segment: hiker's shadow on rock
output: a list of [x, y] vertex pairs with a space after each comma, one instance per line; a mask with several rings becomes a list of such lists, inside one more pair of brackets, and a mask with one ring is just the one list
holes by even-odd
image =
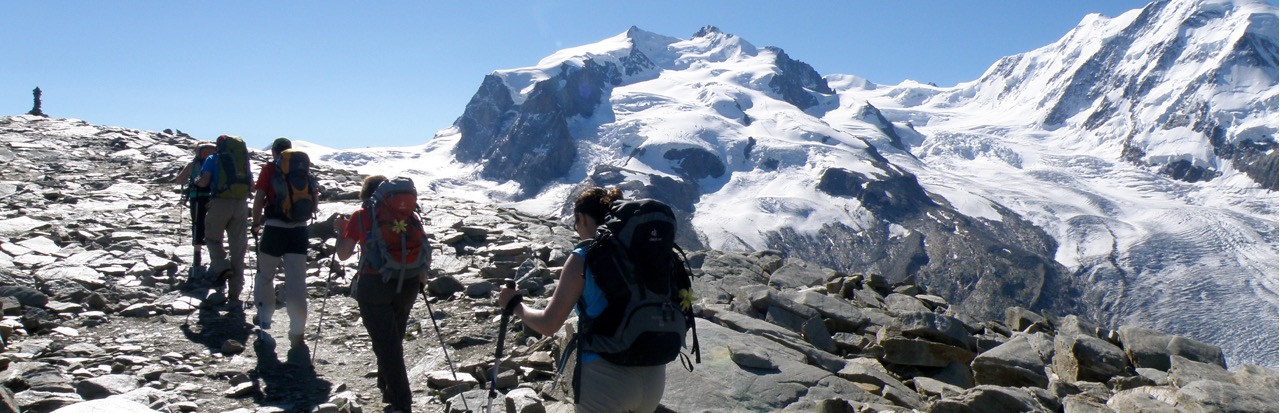
[[281, 408], [288, 412], [312, 412], [319, 405], [327, 402], [332, 385], [329, 381], [321, 379], [316, 373], [310, 361], [310, 348], [304, 344], [291, 348], [286, 354], [286, 362], [280, 362], [275, 349], [275, 342], [256, 340], [253, 347], [257, 355], [257, 365], [251, 376], [260, 391], [253, 397], [257, 405], [264, 406], [272, 406]]
[[196, 310], [198, 317], [196, 323], [199, 328], [193, 328], [188, 322], [184, 322], [180, 327], [184, 335], [188, 340], [203, 345], [213, 352], [222, 352], [224, 344], [229, 340], [234, 340], [244, 345], [251, 331], [251, 325], [246, 323], [243, 308], [232, 308], [226, 311], [221, 311], [203, 306]]

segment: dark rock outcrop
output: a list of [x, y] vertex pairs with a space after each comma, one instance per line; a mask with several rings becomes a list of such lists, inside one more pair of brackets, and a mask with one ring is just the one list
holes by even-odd
[[455, 124], [462, 136], [454, 150], [454, 156], [461, 162], [481, 163], [483, 178], [501, 181], [511, 180], [521, 183], [521, 196], [536, 194], [547, 183], [565, 175], [577, 156], [577, 147], [568, 127], [568, 119], [575, 117], [591, 117], [601, 106], [611, 89], [622, 81], [622, 73], [614, 64], [601, 65], [588, 58], [580, 66], [567, 62], [562, 64], [556, 77], [537, 82], [523, 102], [516, 105], [506, 84], [498, 75], [488, 75]]
[[773, 47], [764, 48], [776, 54], [775, 63], [779, 71], [769, 80], [769, 87], [785, 101], [790, 103], [803, 110], [808, 109], [818, 104], [819, 100], [814, 94], [831, 96], [835, 94], [822, 76], [808, 64], [791, 58], [781, 48]]

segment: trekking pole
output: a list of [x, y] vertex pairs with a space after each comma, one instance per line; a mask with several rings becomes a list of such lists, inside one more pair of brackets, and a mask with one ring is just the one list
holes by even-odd
[[336, 260], [336, 247], [330, 263], [330, 274], [326, 281], [326, 288], [325, 293], [320, 310], [320, 314], [315, 335], [311, 357], [311, 363], [314, 367], [315, 358], [319, 348], [318, 346], [322, 329], [328, 299], [331, 294], [332, 277], [339, 272], [341, 267]]
[[[500, 326], [497, 338], [494, 367], [491, 376], [491, 382], [486, 403], [486, 413], [491, 413], [493, 400], [497, 396], [496, 385], [497, 379], [501, 363], [502, 354], [508, 322], [516, 306], [520, 304], [522, 297], [518, 294], [512, 298], [502, 310], [500, 321]], [[516, 281], [508, 279], [505, 283], [506, 287], [514, 290]]]
[[[254, 243], [254, 254], [252, 255], [254, 262], [254, 268], [256, 269], [253, 281], [250, 285], [249, 295], [248, 296], [249, 300], [242, 300], [244, 309], [250, 309], [254, 307], [252, 303], [257, 302], [255, 294], [255, 290], [257, 282], [257, 272], [261, 271], [257, 257], [260, 249], [259, 242], [259, 237], [257, 233], [252, 230], [252, 224], [249, 230], [253, 237]], [[273, 281], [274, 280], [276, 268], [271, 269]], [[275, 305], [273, 301], [272, 305]]]
[[[434, 317], [434, 312], [431, 307], [425, 288], [425, 285], [420, 285], [420, 292], [427, 307], [428, 315], [431, 320], [439, 341], [441, 347], [454, 380], [458, 383], [456, 386], [461, 386], [461, 382], [457, 379], [456, 370], [447, 350], [446, 344], [443, 339], [441, 331]], [[464, 411], [471, 411], [467, 405], [466, 396], [462, 398], [464, 406]]]

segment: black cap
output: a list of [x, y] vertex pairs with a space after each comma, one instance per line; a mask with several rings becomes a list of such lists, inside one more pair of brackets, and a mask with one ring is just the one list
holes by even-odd
[[287, 149], [291, 149], [292, 145], [290, 140], [284, 137], [280, 137], [273, 141], [272, 147], [272, 151], [278, 153], [282, 152]]

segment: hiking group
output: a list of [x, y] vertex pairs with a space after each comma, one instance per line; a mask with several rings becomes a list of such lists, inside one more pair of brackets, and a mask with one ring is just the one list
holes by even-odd
[[[206, 273], [213, 276], [212, 291], [205, 299], [206, 306], [243, 312], [242, 296], [249, 234], [257, 240], [261, 229], [262, 238], [256, 244], [257, 267], [252, 293], [257, 313], [254, 319], [261, 340], [272, 342], [268, 331], [275, 306], [274, 275], [283, 262], [285, 276], [285, 299], [291, 321], [288, 336], [293, 346], [301, 346], [307, 316], [305, 278], [308, 243], [307, 224], [317, 210], [318, 186], [310, 171], [310, 163], [305, 153], [291, 149], [291, 141], [285, 138], [276, 139], [271, 146], [272, 161], [262, 165], [256, 183], [250, 168], [248, 149], [240, 137], [221, 135], [213, 143], [203, 142], [197, 145], [195, 159], [181, 171], [175, 181], [187, 180], [183, 195], [191, 211], [194, 254], [193, 268], [200, 268], [201, 246], [208, 248], [210, 259]], [[253, 200], [252, 208], [247, 202], [251, 196]], [[192, 281], [198, 279], [193, 271]]]
[[[502, 313], [490, 384], [485, 411], [492, 411], [507, 321], [513, 314], [538, 335], [555, 335], [576, 312], [576, 333], [567, 344], [557, 368], [563, 373], [572, 356], [571, 388], [576, 412], [650, 412], [656, 410], [664, 392], [667, 364], [680, 357], [686, 369], [693, 368], [683, 351], [693, 326], [691, 273], [675, 240], [676, 220], [669, 206], [651, 199], [624, 201], [620, 189], [592, 187], [574, 198], [573, 226], [581, 241], [571, 252], [560, 273], [559, 282], [545, 308], [527, 307], [510, 279], [499, 292], [497, 303]], [[275, 345], [268, 331], [276, 305], [275, 272], [284, 266], [284, 299], [290, 321], [287, 335], [293, 348], [303, 347], [307, 316], [306, 274], [309, 239], [307, 224], [318, 213], [318, 185], [306, 154], [292, 149], [290, 140], [280, 137], [271, 145], [272, 161], [263, 165], [254, 183], [242, 139], [223, 135], [214, 143], [197, 144], [196, 158], [178, 177], [189, 180], [183, 195], [191, 209], [195, 267], [199, 267], [201, 243], [210, 250], [209, 274], [215, 274], [213, 291], [206, 302], [243, 312], [242, 291], [247, 237], [251, 233], [257, 241], [257, 271], [252, 292], [259, 343]], [[336, 214], [332, 227], [338, 234], [334, 262], [342, 262], [359, 252], [358, 271], [350, 286], [377, 362], [376, 384], [388, 412], [412, 412], [412, 394], [405, 361], [404, 338], [416, 296], [422, 294], [450, 369], [457, 376], [425, 291], [432, 251], [420, 214], [417, 189], [409, 178], [365, 177], [360, 192], [361, 207], [348, 216]], [[690, 353], [700, 363], [700, 351], [695, 330]], [[480, 411], [478, 405], [465, 410]]]

